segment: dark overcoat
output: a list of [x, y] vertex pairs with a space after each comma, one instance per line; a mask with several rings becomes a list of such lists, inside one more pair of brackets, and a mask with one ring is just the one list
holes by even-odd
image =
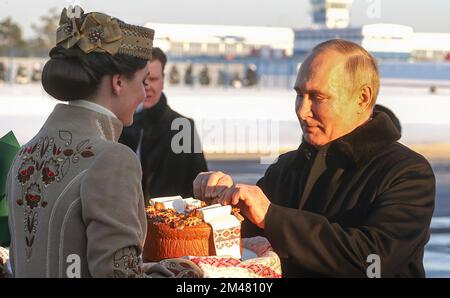
[[[155, 106], [149, 109], [145, 109], [135, 114], [133, 126], [125, 127], [119, 140], [119, 142], [126, 145], [136, 152], [141, 139], [140, 155], [143, 174], [142, 179], [142, 185], [145, 198], [167, 196], [180, 195], [184, 197], [191, 197], [193, 194], [193, 181], [199, 173], [207, 171], [207, 165], [200, 145], [195, 149], [195, 143], [201, 145], [192, 119], [185, 117], [171, 109], [167, 102], [165, 95], [163, 93], [161, 98]], [[190, 143], [188, 152], [174, 152], [172, 145], [173, 138], [180, 133], [183, 128], [190, 132]], [[174, 127], [177, 129], [172, 129], [172, 123], [176, 118], [181, 118], [189, 123], [188, 127], [184, 126]], [[180, 139], [180, 143], [188, 141]], [[178, 136], [175, 142], [178, 142]]]
[[263, 177], [257, 183], [272, 203], [266, 216], [264, 232], [258, 229], [246, 219], [243, 229], [245, 235], [265, 234], [282, 260], [283, 277], [365, 277], [368, 269], [374, 260], [371, 255], [379, 256], [381, 277], [425, 277], [423, 264], [424, 248], [430, 236], [429, 228], [434, 208], [435, 190], [435, 178], [432, 170], [426, 159], [398, 142], [400, 135], [398, 121], [393, 114], [376, 109], [372, 120], [348, 134], [334, 141], [330, 145], [318, 150], [304, 141], [297, 150], [281, 155], [276, 163], [270, 166]]

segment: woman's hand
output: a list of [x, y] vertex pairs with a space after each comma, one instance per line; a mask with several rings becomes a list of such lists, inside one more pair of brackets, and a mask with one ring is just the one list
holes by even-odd
[[168, 277], [166, 278], [174, 277], [174, 273], [173, 273], [168, 269], [162, 265], [158, 263], [144, 263], [143, 265], [143, 269], [146, 274], [152, 277]]

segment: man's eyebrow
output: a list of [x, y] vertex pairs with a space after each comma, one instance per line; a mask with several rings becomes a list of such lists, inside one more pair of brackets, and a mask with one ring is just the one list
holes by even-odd
[[308, 92], [315, 95], [321, 95], [326, 97], [330, 97], [330, 95], [322, 91], [316, 90], [309, 90]]
[[322, 91], [317, 90], [315, 89], [305, 90], [301, 88], [297, 87], [294, 87], [294, 90], [298, 93], [302, 93], [300, 92], [307, 93], [317, 95], [321, 95], [326, 97], [330, 97], [330, 95]]

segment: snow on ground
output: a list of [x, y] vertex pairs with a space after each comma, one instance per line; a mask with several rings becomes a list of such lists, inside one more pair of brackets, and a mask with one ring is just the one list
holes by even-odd
[[[249, 130], [255, 125], [263, 130], [262, 126], [275, 127], [279, 134], [279, 147], [295, 148], [299, 142], [301, 133], [294, 110], [295, 92], [290, 90], [250, 89], [178, 88], [169, 88], [166, 92], [170, 106], [185, 116], [194, 118], [200, 135], [204, 138], [203, 146], [207, 152], [208, 148], [217, 149], [211, 142], [218, 140], [211, 138], [211, 128], [215, 133], [220, 132], [224, 139], [222, 143], [240, 142], [231, 130], [238, 130], [245, 126]], [[403, 142], [408, 144], [427, 143], [450, 143], [450, 89], [438, 89], [437, 94], [430, 94], [426, 88], [385, 87], [381, 89], [378, 102], [393, 110], [402, 122], [403, 128]], [[37, 132], [54, 106], [58, 102], [46, 95], [38, 83], [34, 85], [16, 86], [5, 85], [0, 87], [0, 136], [12, 129], [16, 133], [20, 142], [24, 143]]]

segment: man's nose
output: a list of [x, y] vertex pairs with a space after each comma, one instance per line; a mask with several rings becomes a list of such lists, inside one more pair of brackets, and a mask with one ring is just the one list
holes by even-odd
[[299, 100], [297, 113], [300, 118], [300, 119], [305, 120], [310, 117], [312, 117], [312, 112], [311, 107], [312, 103], [307, 94], [306, 93], [303, 97], [298, 99]]

